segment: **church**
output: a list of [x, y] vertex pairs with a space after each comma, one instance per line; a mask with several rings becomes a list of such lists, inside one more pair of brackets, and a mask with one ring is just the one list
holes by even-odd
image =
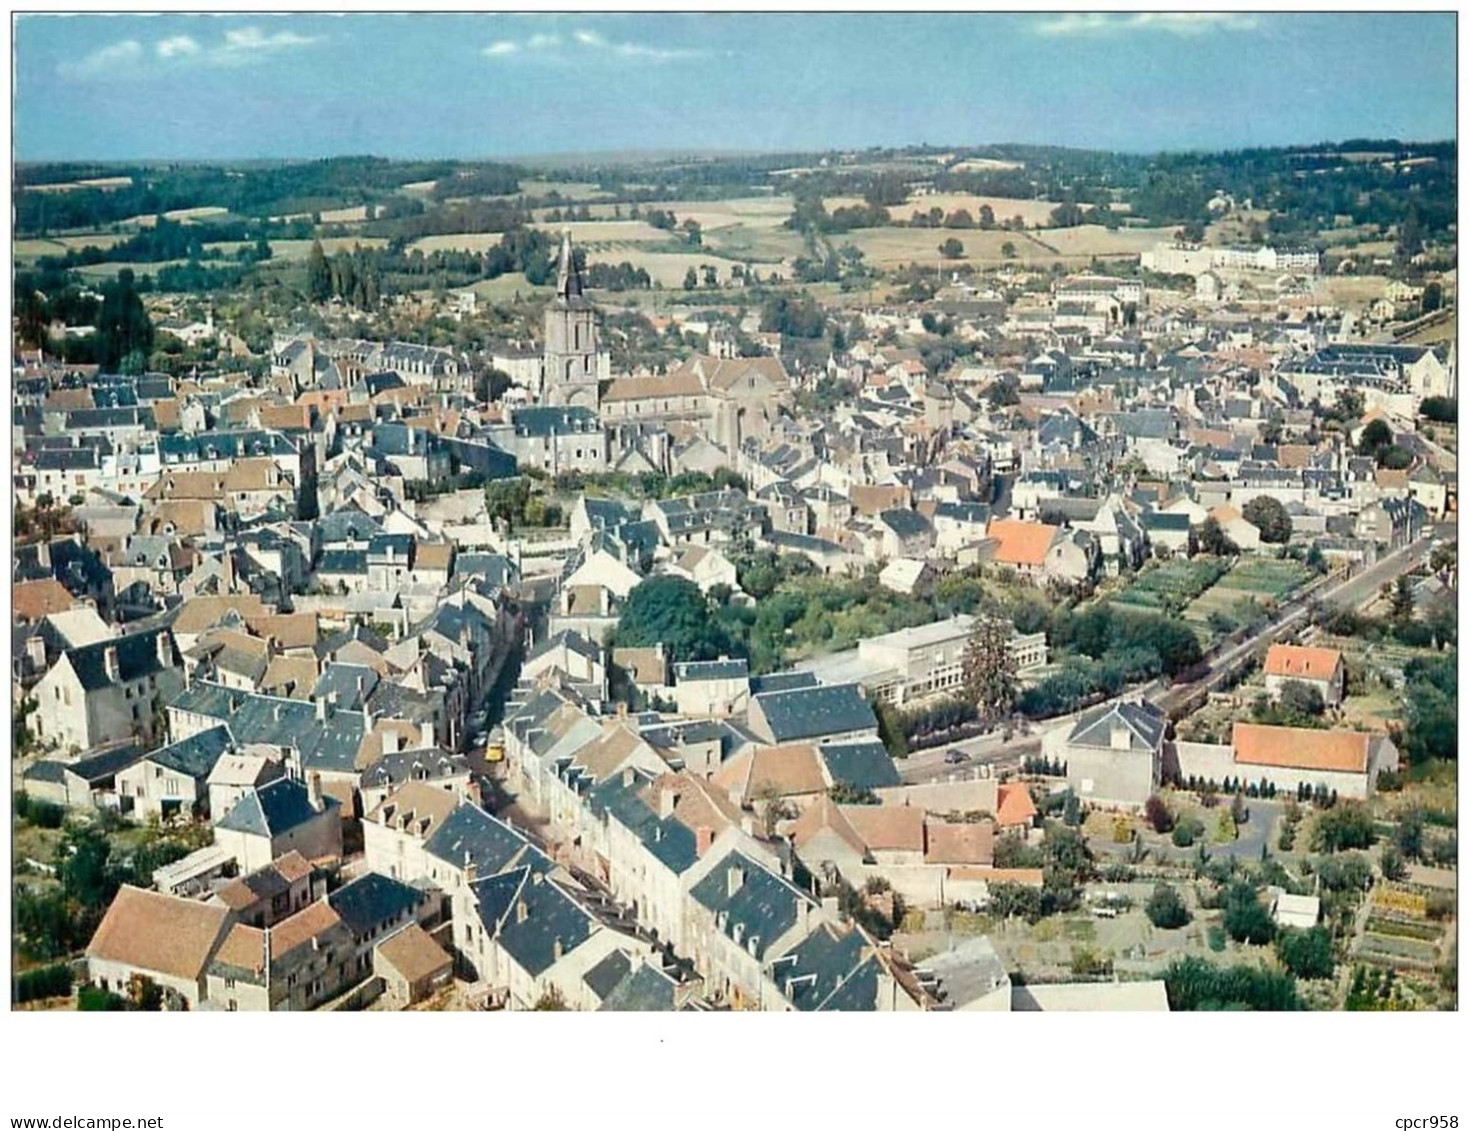
[[515, 410], [495, 438], [521, 461], [550, 471], [607, 469], [670, 472], [681, 470], [679, 452], [696, 448], [700, 468], [736, 465], [738, 449], [747, 438], [768, 438], [792, 397], [790, 380], [778, 357], [731, 358], [696, 355], [658, 375], [610, 377], [610, 356], [598, 349], [596, 309], [587, 296], [568, 231], [562, 237], [555, 294], [545, 311], [543, 354], [540, 369], [539, 406]]
[[556, 292], [545, 313], [545, 340], [542, 371], [542, 403], [551, 406], [578, 406], [597, 411], [600, 403], [599, 387], [610, 375], [610, 356], [598, 351], [595, 308], [583, 292], [583, 281], [572, 250], [570, 232], [565, 232], [559, 258]]

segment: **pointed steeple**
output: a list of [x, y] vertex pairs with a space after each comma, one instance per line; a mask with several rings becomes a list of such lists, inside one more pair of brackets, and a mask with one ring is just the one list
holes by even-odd
[[570, 230], [564, 230], [558, 268], [557, 297], [568, 300], [582, 295], [583, 291], [581, 276], [576, 266], [572, 248]]

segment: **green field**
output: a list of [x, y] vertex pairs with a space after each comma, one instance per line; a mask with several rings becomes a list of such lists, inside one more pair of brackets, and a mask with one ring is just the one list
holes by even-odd
[[1278, 600], [1302, 585], [1311, 575], [1310, 571], [1298, 562], [1286, 560], [1255, 558], [1242, 558], [1219, 584], [1218, 588], [1238, 591], [1251, 595], [1264, 596]]
[[1165, 562], [1143, 572], [1123, 592], [1113, 599], [1117, 603], [1177, 615], [1221, 577], [1221, 563], [1212, 557], [1189, 560], [1178, 559]]
[[1182, 617], [1195, 631], [1204, 647], [1209, 647], [1216, 635], [1216, 629], [1209, 623], [1211, 615], [1218, 614], [1237, 624], [1246, 624], [1260, 615], [1259, 603], [1268, 600], [1279, 601], [1310, 578], [1311, 572], [1297, 562], [1268, 559], [1241, 558], [1231, 569], [1214, 583], [1195, 594], [1182, 610]]

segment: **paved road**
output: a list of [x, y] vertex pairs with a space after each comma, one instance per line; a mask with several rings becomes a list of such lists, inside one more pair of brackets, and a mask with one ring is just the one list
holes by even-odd
[[[1126, 698], [1141, 695], [1166, 710], [1222, 683], [1237, 665], [1261, 647], [1305, 625], [1316, 602], [1344, 608], [1358, 608], [1373, 601], [1383, 584], [1410, 570], [1428, 557], [1434, 539], [1456, 536], [1456, 526], [1443, 524], [1429, 529], [1421, 539], [1384, 556], [1367, 569], [1344, 580], [1330, 581], [1284, 605], [1280, 617], [1253, 635], [1210, 657], [1210, 673], [1198, 682], [1172, 685], [1157, 679], [1125, 693]], [[914, 753], [899, 765], [903, 781], [910, 784], [971, 777], [982, 764], [998, 769], [1016, 768], [1025, 756], [1039, 753], [1043, 736], [1049, 731], [1072, 725], [1082, 714], [1111, 704], [1124, 695], [1081, 711], [1030, 724], [1030, 734], [1018, 734], [1006, 743], [1000, 731]], [[956, 747], [970, 756], [967, 762], [955, 765], [944, 762], [946, 751]]]
[[1143, 691], [1151, 701], [1166, 709], [1189, 700], [1201, 691], [1207, 692], [1225, 680], [1237, 665], [1265, 644], [1301, 627], [1308, 621], [1313, 605], [1318, 603], [1351, 609], [1359, 608], [1375, 599], [1382, 585], [1409, 571], [1425, 559], [1438, 532], [1431, 528], [1423, 537], [1382, 557], [1370, 567], [1342, 581], [1330, 582], [1288, 603], [1279, 617], [1260, 631], [1211, 658], [1211, 672], [1201, 681], [1164, 688], [1153, 685]]

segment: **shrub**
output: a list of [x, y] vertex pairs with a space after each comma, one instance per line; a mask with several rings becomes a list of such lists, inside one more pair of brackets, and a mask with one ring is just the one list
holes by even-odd
[[1172, 832], [1171, 841], [1176, 847], [1187, 848], [1192, 846], [1205, 829], [1202, 822], [1190, 814], [1178, 821]]
[[1157, 884], [1145, 907], [1145, 913], [1154, 926], [1160, 929], [1174, 929], [1186, 925], [1190, 919], [1190, 915], [1182, 898], [1177, 890], [1168, 884]]
[[1335, 967], [1331, 935], [1324, 927], [1316, 926], [1306, 930], [1285, 929], [1276, 940], [1277, 954], [1282, 963], [1291, 974], [1303, 979], [1320, 979], [1332, 977]]
[[1223, 923], [1224, 930], [1233, 941], [1263, 946], [1273, 940], [1276, 928], [1267, 908], [1262, 903], [1256, 890], [1252, 885], [1243, 882], [1232, 885], [1228, 890], [1225, 897]]
[[78, 995], [78, 1011], [122, 1011], [126, 1009], [126, 1004], [123, 998], [99, 987], [89, 985], [81, 988]]
[[1298, 1010], [1302, 1007], [1295, 988], [1295, 981], [1290, 975], [1249, 966], [1219, 967], [1204, 959], [1192, 956], [1176, 960], [1166, 969], [1164, 976], [1170, 1007], [1176, 1011], [1239, 1009], [1270, 1011]]
[[68, 996], [72, 990], [73, 980], [70, 966], [64, 962], [38, 968], [17, 975], [13, 982], [12, 999], [17, 1004], [53, 997]]
[[1174, 818], [1163, 799], [1155, 795], [1147, 800], [1145, 807], [1145, 815], [1148, 822], [1155, 832], [1162, 834], [1170, 833], [1174, 827]]
[[1346, 803], [1330, 809], [1320, 817], [1316, 824], [1312, 845], [1314, 851], [1336, 852], [1346, 849], [1363, 849], [1371, 846], [1375, 839], [1375, 827], [1370, 811], [1366, 806], [1359, 803]]

